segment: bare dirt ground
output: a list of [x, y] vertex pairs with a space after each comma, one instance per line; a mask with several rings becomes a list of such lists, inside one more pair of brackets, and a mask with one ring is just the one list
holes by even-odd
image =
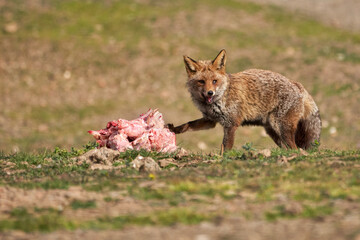
[[325, 240], [332, 239], [351, 239], [358, 240], [360, 235], [349, 236], [345, 233], [359, 229], [360, 223], [358, 216], [354, 214], [345, 219], [339, 219], [332, 221], [302, 220], [281, 220], [274, 223], [270, 223], [263, 221], [249, 221], [239, 218], [230, 218], [217, 224], [205, 222], [196, 226], [188, 226], [178, 225], [170, 227], [128, 227], [121, 231], [85, 231], [63, 232], [56, 232], [48, 234], [25, 234], [21, 232], [16, 232], [8, 236], [4, 236], [3, 240], [28, 239], [39, 239], [43, 240], [50, 239], [68, 240], [73, 239], [87, 239], [91, 240], [102, 239], [129, 239], [133, 240], [140, 239], [149, 239], [151, 240], [164, 239], [201, 240], [224, 239], [235, 240], [235, 239], [246, 240], [250, 239], [254, 240], [267, 239], [271, 240], [286, 239], [304, 240], [313, 239]]
[[[193, 204], [199, 211], [210, 212], [228, 212], [227, 217], [222, 217], [210, 222], [203, 222], [197, 225], [188, 225], [178, 224], [171, 226], [128, 226], [121, 230], [105, 230], [97, 231], [91, 230], [57, 231], [49, 233], [26, 233], [19, 231], [13, 231], [0, 233], [3, 240], [28, 239], [62, 239], [66, 240], [77, 239], [169, 239], [195, 239], [199, 240], [208, 239], [290, 239], [302, 240], [309, 239], [351, 239], [358, 240], [360, 236], [360, 222], [357, 204], [341, 200], [334, 202], [338, 212], [332, 216], [309, 219], [281, 219], [271, 222], [258, 218], [264, 211], [272, 209], [276, 204], [283, 203], [289, 209], [296, 212], [302, 207], [298, 203], [279, 199], [276, 203], [254, 204], [247, 201], [245, 197], [226, 201], [218, 198], [208, 199], [207, 204]], [[12, 188], [0, 188], [1, 198], [1, 212], [16, 206], [45, 208], [50, 207], [63, 210], [63, 216], [72, 220], [90, 220], [105, 216], [111, 217], [121, 214], [142, 214], [160, 209], [168, 209], [172, 206], [161, 205], [157, 206], [152, 202], [135, 200], [131, 198], [118, 198], [116, 203], [105, 203], [102, 199], [105, 193], [90, 193], [76, 187], [65, 190], [30, 190], [25, 191]], [[96, 209], [70, 210], [69, 205], [73, 199], [97, 200], [98, 205]], [[121, 192], [107, 192], [107, 195], [115, 197], [121, 196]], [[252, 217], [240, 216], [246, 211], [252, 213]]]

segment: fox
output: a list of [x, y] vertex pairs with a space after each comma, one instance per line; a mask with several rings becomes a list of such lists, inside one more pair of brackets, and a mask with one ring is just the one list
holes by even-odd
[[300, 82], [290, 80], [283, 75], [268, 70], [256, 69], [251, 69], [232, 74], [226, 73], [225, 68], [227, 57], [226, 52], [223, 48], [213, 60], [195, 60], [185, 55], [183, 56], [188, 79], [186, 85], [191, 96], [193, 102], [201, 112], [203, 117], [175, 127], [172, 123], [166, 124], [170, 131], [179, 134], [190, 131], [204, 130], [214, 128], [218, 122], [223, 128], [224, 134], [220, 154], [233, 148], [236, 130], [241, 126], [263, 126], [266, 132], [280, 148], [296, 149], [301, 148], [306, 150], [320, 143], [321, 124], [320, 112], [315, 102]]

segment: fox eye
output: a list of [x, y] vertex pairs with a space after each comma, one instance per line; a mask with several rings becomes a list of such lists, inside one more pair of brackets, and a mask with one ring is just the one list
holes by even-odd
[[198, 80], [198, 83], [202, 84], [201, 85], [205, 84], [205, 81], [203, 80]]
[[217, 82], [217, 80], [213, 80], [213, 84], [216, 84]]

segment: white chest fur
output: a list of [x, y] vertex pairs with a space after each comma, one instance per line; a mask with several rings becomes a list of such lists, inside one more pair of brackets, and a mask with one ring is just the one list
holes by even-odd
[[220, 123], [224, 127], [233, 125], [233, 115], [231, 109], [228, 108], [230, 107], [226, 107], [224, 103], [222, 101], [218, 101], [211, 104], [207, 104], [203, 102], [196, 102], [196, 104], [199, 109], [203, 114], [204, 117], [213, 121], [216, 122]]

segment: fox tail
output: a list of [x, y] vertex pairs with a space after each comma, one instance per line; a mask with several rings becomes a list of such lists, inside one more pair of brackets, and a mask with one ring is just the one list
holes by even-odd
[[321, 128], [322, 124], [321, 122], [320, 113], [317, 107], [309, 95], [309, 98], [307, 102], [311, 103], [304, 108], [308, 108], [310, 113], [304, 118], [299, 121], [295, 137], [295, 142], [298, 148], [308, 149], [312, 147], [320, 144], [320, 140]]

